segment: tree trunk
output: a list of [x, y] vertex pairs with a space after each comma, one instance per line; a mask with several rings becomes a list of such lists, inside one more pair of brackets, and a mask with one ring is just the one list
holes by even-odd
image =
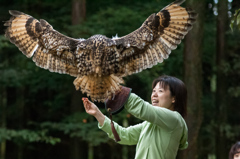
[[[21, 129], [22, 129], [24, 125], [23, 126], [24, 120], [24, 108], [25, 104], [24, 97], [24, 91], [25, 91], [24, 87], [19, 87], [21, 88], [17, 88], [16, 93], [17, 91], [16, 107], [17, 105], [18, 113], [18, 128]], [[18, 148], [17, 152], [18, 154], [18, 159], [23, 159], [24, 154], [23, 153], [24, 148], [24, 144], [17, 144]]]
[[94, 159], [94, 147], [93, 146], [89, 141], [88, 146], [88, 159]]
[[72, 24], [75, 25], [80, 24], [85, 20], [86, 14], [86, 0], [72, 0]]
[[[1, 116], [0, 121], [1, 119], [0, 124], [1, 128], [6, 128], [6, 115], [7, 99], [7, 90], [6, 88], [2, 86], [3, 87], [0, 87], [1, 94], [0, 95], [0, 111], [1, 109], [0, 114], [0, 118]], [[6, 139], [5, 141], [4, 139], [0, 141], [1, 142], [0, 145], [0, 159], [5, 159], [6, 155]]]
[[227, 54], [226, 53], [226, 36], [225, 36], [227, 28], [228, 20], [228, 0], [222, 0], [218, 1], [218, 6], [217, 27], [217, 40], [216, 38], [217, 43], [216, 50], [217, 50], [216, 55], [217, 77], [216, 98], [216, 121], [218, 126], [216, 128], [216, 155], [217, 159], [226, 159], [228, 155], [228, 151], [230, 151], [226, 149], [226, 133], [224, 130], [224, 128], [227, 122], [227, 91], [227, 78], [225, 74], [224, 73], [224, 66]]
[[[86, 155], [84, 154], [84, 150], [86, 150], [86, 143], [84, 143], [81, 139], [77, 137], [74, 137], [70, 139], [70, 158], [73, 159], [86, 158]], [[72, 87], [71, 105], [70, 108], [71, 113], [80, 112], [84, 111], [83, 105], [80, 103], [82, 103], [81, 98], [82, 100], [82, 95], [80, 91], [76, 91], [74, 87]], [[81, 124], [80, 122], [79, 124]]]
[[79, 138], [75, 137], [74, 137], [70, 139], [70, 158], [75, 159], [83, 158], [81, 157], [82, 153], [81, 155], [82, 149], [80, 143], [80, 142]]
[[[72, 25], [75, 25], [80, 24], [85, 20], [86, 14], [86, 0], [72, 0]], [[70, 140], [70, 151], [71, 149], [70, 155], [72, 159], [83, 158], [84, 154], [81, 150], [83, 146], [84, 148], [85, 146], [84, 144], [79, 138], [75, 137]], [[81, 102], [82, 104], [81, 97], [82, 99], [82, 94], [78, 91], [77, 91], [73, 88], [72, 94], [71, 105], [71, 111], [72, 113], [82, 111], [83, 105], [80, 105]]]
[[203, 26], [205, 5], [205, 1], [201, 0], [188, 0], [186, 6], [193, 8], [198, 15], [197, 20], [192, 29], [188, 34], [185, 39], [184, 56], [184, 81], [186, 85], [188, 93], [188, 101], [187, 99], [188, 107], [188, 115], [186, 121], [188, 126], [189, 134], [188, 141], [189, 145], [187, 150], [180, 152], [180, 158], [185, 159], [197, 159], [198, 155], [197, 147], [198, 143], [197, 141], [200, 127], [202, 122], [202, 100], [201, 102], [202, 96], [202, 53], [203, 33], [204, 31]]

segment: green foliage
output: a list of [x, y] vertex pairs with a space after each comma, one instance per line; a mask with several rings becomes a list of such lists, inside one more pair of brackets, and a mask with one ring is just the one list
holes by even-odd
[[120, 37], [128, 34], [137, 29], [141, 26], [144, 21], [153, 11], [152, 9], [155, 4], [151, 3], [150, 3], [146, 6], [144, 6], [145, 10], [144, 12], [143, 12], [137, 8], [132, 8], [124, 6], [112, 7], [101, 9], [94, 14], [88, 17], [87, 18], [87, 19], [83, 24], [79, 25], [73, 25], [75, 26], [68, 25], [64, 27], [68, 30], [69, 30], [69, 36], [77, 38], [88, 38], [93, 35], [96, 34], [101, 34], [105, 35], [110, 38], [117, 35]]
[[231, 87], [230, 89], [229, 87], [228, 93], [229, 93], [234, 97], [240, 97], [240, 87]]
[[97, 122], [95, 121], [96, 122], [78, 123], [59, 123], [46, 122], [41, 124], [42, 127], [45, 128], [50, 128], [56, 131], [60, 131], [67, 135], [71, 137], [78, 137], [82, 139], [84, 141], [86, 141], [90, 143], [94, 146], [98, 146], [99, 144], [104, 143], [107, 141], [108, 141], [107, 135], [100, 130], [99, 130], [97, 126]]
[[235, 27], [238, 27], [239, 31], [240, 29], [240, 9], [239, 9], [237, 10], [236, 10], [234, 15], [233, 16], [231, 20], [230, 27], [232, 31], [233, 31]]
[[90, 143], [94, 146], [98, 146], [99, 144], [104, 143], [108, 141], [108, 139], [107, 135], [97, 128], [98, 123], [97, 121], [93, 119], [94, 118], [90, 116], [85, 113], [74, 113], [66, 118], [61, 122], [44, 122], [40, 124], [41, 129], [45, 129], [53, 131], [58, 131], [62, 132], [66, 135], [70, 137], [78, 137], [82, 139], [84, 141], [86, 141]]
[[49, 144], [47, 143], [54, 145], [57, 143], [59, 143], [61, 141], [60, 138], [57, 138], [50, 136], [47, 135], [47, 130], [43, 130], [37, 131], [29, 130], [25, 129], [21, 130], [13, 130], [4, 128], [0, 128], [0, 142], [2, 142], [4, 140], [12, 140], [18, 143], [21, 142], [26, 142], [24, 143], [33, 142], [43, 142]]

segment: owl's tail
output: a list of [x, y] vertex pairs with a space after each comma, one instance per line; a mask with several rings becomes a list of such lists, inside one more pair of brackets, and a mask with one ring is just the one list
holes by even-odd
[[74, 84], [77, 91], [78, 90], [81, 88], [82, 93], [84, 93], [88, 94], [86, 95], [91, 97], [91, 100], [100, 102], [104, 102], [107, 98], [111, 98], [114, 93], [120, 90], [121, 85], [119, 84], [124, 82], [122, 78], [114, 75], [98, 77], [96, 77], [92, 75], [88, 76], [78, 77], [74, 80]]

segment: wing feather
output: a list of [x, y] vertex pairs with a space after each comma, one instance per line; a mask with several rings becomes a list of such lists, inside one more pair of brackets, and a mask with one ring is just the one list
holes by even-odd
[[[193, 10], [188, 8], [184, 8], [180, 6], [185, 0], [176, 0], [176, 1], [167, 6], [157, 13], [152, 14], [147, 18], [140, 28], [129, 34], [121, 38], [113, 39], [116, 43], [117, 47], [119, 48], [120, 56], [125, 57], [126, 58], [120, 58], [120, 62], [121, 67], [126, 68], [124, 76], [139, 72], [143, 69], [151, 68], [159, 63], [163, 62], [163, 60], [168, 58], [172, 50], [176, 49], [179, 44], [184, 37], [192, 28], [193, 24], [196, 20], [197, 15]], [[123, 65], [127, 65], [126, 67]]]
[[12, 16], [9, 21], [4, 24], [7, 28], [5, 34], [6, 37], [14, 44], [18, 47], [21, 52], [29, 58], [33, 57], [32, 59], [36, 64], [38, 66], [48, 70], [52, 72], [64, 73], [69, 74], [73, 76], [77, 76], [77, 71], [76, 60], [74, 52], [77, 47], [79, 40], [71, 38], [61, 34], [52, 28], [53, 27], [44, 20], [39, 21], [32, 17], [28, 15], [18, 11], [8, 11]]

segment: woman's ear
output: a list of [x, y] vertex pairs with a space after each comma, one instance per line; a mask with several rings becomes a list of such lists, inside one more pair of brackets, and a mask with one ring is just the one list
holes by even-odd
[[175, 103], [175, 97], [172, 97], [172, 103]]

